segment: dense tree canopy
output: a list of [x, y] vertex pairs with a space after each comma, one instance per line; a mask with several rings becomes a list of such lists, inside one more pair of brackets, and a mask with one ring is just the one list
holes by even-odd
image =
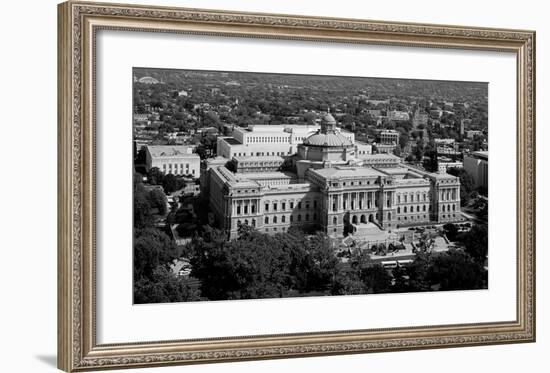
[[428, 273], [428, 278], [432, 284], [438, 284], [441, 290], [459, 290], [480, 289], [486, 287], [486, 275], [484, 275], [483, 267], [478, 264], [465, 252], [458, 250], [449, 250], [448, 252], [438, 255], [433, 258], [433, 263], [430, 267]]
[[135, 282], [134, 289], [134, 302], [138, 304], [151, 303], [161, 303], [174, 302], [195, 301], [200, 300], [200, 292], [189, 285], [189, 280], [181, 276], [177, 276], [164, 266], [158, 266], [153, 271], [151, 277], [141, 277]]
[[459, 177], [460, 181], [460, 191], [461, 205], [465, 206], [465, 205], [469, 204], [474, 194], [475, 190], [475, 184], [473, 179], [471, 175], [466, 172], [463, 168], [454, 168], [454, 167], [447, 170], [448, 173], [454, 176]]

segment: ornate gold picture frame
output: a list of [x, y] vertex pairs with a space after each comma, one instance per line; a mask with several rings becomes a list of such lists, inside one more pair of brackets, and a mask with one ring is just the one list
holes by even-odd
[[[58, 367], [67, 372], [98, 369], [139, 367], [356, 353], [527, 342], [535, 341], [535, 31], [418, 24], [267, 14], [240, 13], [221, 11], [108, 4], [74, 1], [59, 4], [58, 13], [58, 301]], [[159, 341], [105, 345], [98, 344], [96, 338], [96, 246], [95, 139], [95, 32], [103, 29], [226, 36], [270, 39], [376, 44], [399, 46], [513, 52], [517, 58], [517, 287], [517, 318], [512, 321], [454, 325], [339, 331], [206, 339]]]

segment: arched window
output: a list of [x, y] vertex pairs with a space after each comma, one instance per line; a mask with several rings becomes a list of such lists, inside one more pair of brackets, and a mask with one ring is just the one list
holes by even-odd
[[276, 224], [277, 222], [277, 216], [274, 216], [273, 219], [273, 223]]
[[252, 227], [256, 227], [256, 220], [254, 219], [252, 219]]
[[290, 215], [290, 222], [293, 222], [293, 215]]
[[445, 212], [446, 211], [445, 206], [444, 204], [442, 207], [442, 211]]
[[336, 216], [333, 218], [333, 224], [337, 224], [338, 222], [338, 220]]
[[391, 214], [392, 213], [388, 212], [387, 217], [388, 220], [391, 220]]
[[264, 222], [265, 224], [269, 224], [269, 217], [265, 217]]
[[300, 223], [301, 220], [301, 214], [298, 214], [297, 219]]
[[286, 220], [286, 216], [283, 215], [281, 218], [281, 222], [282, 220], [283, 224]]
[[309, 221], [309, 214], [306, 214], [305, 217], [305, 221]]
[[245, 219], [245, 225], [249, 225], [249, 223], [248, 219]]
[[454, 205], [452, 205], [452, 210], [455, 211], [456, 206]]
[[407, 213], [407, 206], [405, 206], [404, 209], [404, 213]]

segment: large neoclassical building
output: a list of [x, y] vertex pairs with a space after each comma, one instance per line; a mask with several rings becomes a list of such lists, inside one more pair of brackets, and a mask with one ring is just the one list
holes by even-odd
[[354, 134], [337, 129], [335, 120], [329, 112], [323, 118], [320, 126], [251, 126], [247, 128], [238, 128], [232, 137], [218, 138], [218, 157], [205, 161], [201, 173], [201, 186], [220, 225], [229, 232], [230, 237], [236, 237], [240, 224], [248, 224], [263, 232], [274, 233], [284, 231], [294, 225], [318, 227], [330, 235], [339, 236], [362, 224], [373, 223], [382, 229], [411, 225], [449, 222], [460, 220], [460, 184], [459, 179], [446, 173], [429, 173], [402, 164], [400, 158], [391, 154], [372, 154], [370, 145], [355, 141]]

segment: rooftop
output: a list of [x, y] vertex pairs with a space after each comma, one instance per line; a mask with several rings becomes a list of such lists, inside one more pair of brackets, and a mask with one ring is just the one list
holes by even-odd
[[243, 178], [251, 180], [258, 179], [297, 179], [297, 175], [293, 173], [289, 172], [260, 172], [256, 173], [252, 173], [238, 174]]
[[477, 158], [488, 160], [489, 154], [489, 152], [487, 151], [475, 151], [477, 152], [473, 152], [472, 155]]
[[304, 141], [304, 145], [315, 146], [330, 147], [334, 147], [353, 146], [352, 142], [345, 136], [338, 132], [331, 133], [317, 133], [309, 137]]
[[349, 177], [372, 177], [385, 176], [385, 174], [370, 167], [350, 167], [336, 166], [338, 167], [310, 170], [314, 173], [326, 179], [333, 178], [333, 179]]
[[194, 147], [190, 146], [178, 145], [148, 145], [147, 148], [152, 157], [185, 157], [194, 158], [199, 156], [197, 154], [193, 153]]
[[369, 154], [368, 157], [364, 157], [364, 159], [376, 159], [378, 160], [383, 159], [392, 159], [400, 161], [401, 159], [401, 158], [393, 154], [385, 153], [380, 153], [376, 154]]
[[231, 145], [241, 145], [243, 144], [236, 139], [232, 137], [226, 137], [222, 139], [224, 141]]
[[232, 158], [240, 162], [245, 161], [279, 161], [283, 162], [285, 160], [283, 157], [279, 156], [270, 155], [268, 156], [235, 156]]

